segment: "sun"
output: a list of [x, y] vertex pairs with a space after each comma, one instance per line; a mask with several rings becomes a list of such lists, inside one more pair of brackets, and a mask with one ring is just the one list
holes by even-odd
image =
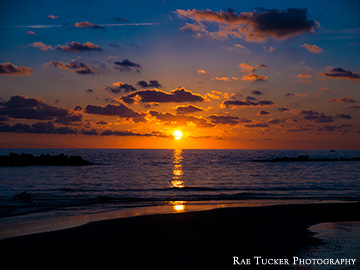
[[176, 140], [180, 140], [181, 139], [183, 135], [181, 131], [179, 130], [177, 130], [173, 132], [173, 135]]

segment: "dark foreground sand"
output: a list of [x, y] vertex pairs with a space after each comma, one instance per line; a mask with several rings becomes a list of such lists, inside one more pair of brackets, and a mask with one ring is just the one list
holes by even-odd
[[[332, 203], [330, 204], [284, 205], [261, 207], [237, 208], [226, 208], [197, 212], [143, 216], [96, 222], [79, 227], [65, 230], [19, 237], [0, 241], [0, 250], [1, 264], [9, 266], [8, 269], [19, 269], [25, 266], [29, 269], [230, 269], [272, 269], [267, 266], [233, 266], [233, 255], [242, 258], [252, 258], [257, 255], [266, 258], [292, 258], [303, 246], [320, 244], [307, 229], [311, 225], [322, 222], [360, 220], [360, 203]], [[278, 265], [275, 269], [283, 269]]]

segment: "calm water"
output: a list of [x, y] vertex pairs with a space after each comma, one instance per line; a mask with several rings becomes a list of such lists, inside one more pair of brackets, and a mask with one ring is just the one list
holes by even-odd
[[[353, 157], [360, 156], [360, 151], [344, 151], [266, 150], [123, 150], [36, 149], [1, 149], [0, 154], [16, 153], [47, 154], [56, 154], [79, 155], [96, 164], [92, 166], [72, 167], [0, 167], [0, 219], [17, 216], [27, 217], [41, 213], [48, 216], [61, 214], [71, 216], [86, 213], [97, 213], [141, 206], [161, 206], [176, 201], [188, 202], [219, 201], [274, 200], [301, 200], [308, 199], [331, 200], [345, 199], [358, 200], [360, 196], [360, 162], [331, 162], [259, 163], [252, 160], [269, 159], [281, 156], [289, 156], [308, 155], [312, 158], [321, 157]], [[16, 196], [24, 191], [28, 191], [29, 197]]]

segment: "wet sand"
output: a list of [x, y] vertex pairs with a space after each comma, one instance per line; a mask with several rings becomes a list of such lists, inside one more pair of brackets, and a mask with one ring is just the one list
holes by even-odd
[[[253, 256], [260, 256], [266, 258], [292, 258], [305, 246], [320, 244], [320, 240], [314, 238], [308, 227], [321, 222], [352, 221], [360, 220], [360, 203], [326, 203], [322, 204], [282, 205], [257, 207], [225, 208], [205, 211], [184, 213], [141, 216], [95, 222], [75, 228], [52, 232], [31, 235], [13, 238], [0, 241], [0, 251], [2, 264], [17, 268], [26, 266], [38, 269], [71, 268], [90, 269], [176, 269], [272, 269], [268, 266], [262, 265], [258, 266], [254, 265]], [[252, 265], [233, 266], [233, 256], [252, 259]], [[286, 266], [277, 266], [273, 269], [286, 269]]]

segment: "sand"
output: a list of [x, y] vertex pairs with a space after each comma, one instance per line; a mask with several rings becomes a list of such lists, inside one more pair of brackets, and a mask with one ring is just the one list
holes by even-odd
[[[352, 221], [360, 220], [360, 203], [326, 203], [318, 204], [281, 205], [257, 207], [224, 208], [205, 211], [184, 213], [141, 216], [95, 222], [75, 228], [52, 232], [31, 235], [13, 238], [0, 241], [1, 261], [3, 265], [12, 265], [11, 269], [25, 266], [37, 269], [77, 269], [205, 269], [272, 269], [268, 266], [256, 266], [252, 259], [252, 265], [233, 266], [233, 255], [242, 258], [252, 258], [257, 255], [266, 258], [286, 258], [290, 259], [306, 246], [322, 244], [308, 229], [311, 225], [323, 222]], [[285, 265], [273, 269], [288, 269]]]

